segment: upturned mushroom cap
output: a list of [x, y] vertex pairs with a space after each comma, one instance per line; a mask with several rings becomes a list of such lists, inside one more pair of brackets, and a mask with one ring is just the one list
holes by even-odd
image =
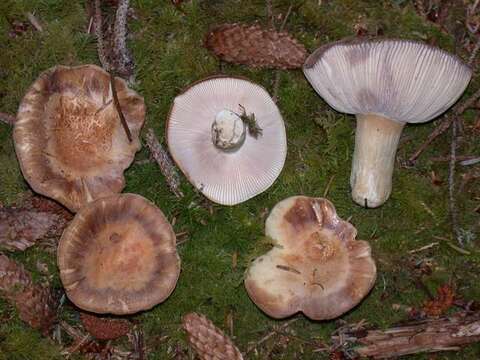
[[97, 198], [120, 192], [125, 186], [123, 171], [132, 163], [135, 153], [141, 146], [138, 136], [145, 118], [145, 107], [143, 99], [135, 92], [129, 89], [125, 81], [115, 77], [115, 86], [121, 108], [133, 138], [133, 142], [129, 142], [113, 102], [109, 74], [94, 64], [75, 67], [57, 66], [46, 71], [34, 82], [24, 97], [19, 108], [13, 135], [17, 155], [22, 172], [30, 186], [37, 192], [55, 199], [74, 212], [87, 203]]
[[375, 40], [364, 40], [342, 41], [323, 46], [310, 55], [304, 65], [305, 76], [320, 96], [331, 106], [338, 111], [351, 114], [374, 114], [403, 123], [419, 123], [429, 121], [447, 110], [461, 95], [470, 81], [472, 70], [458, 57], [440, 49], [420, 42], [408, 40], [377, 39]]
[[63, 234], [58, 246], [58, 261], [60, 276], [68, 297], [77, 306], [88, 311], [98, 313], [129, 314], [148, 309], [165, 300], [174, 290], [180, 271], [180, 260], [176, 251], [176, 238], [171, 226], [161, 211], [155, 205], [139, 195], [131, 194], [117, 194], [112, 196], [95, 200], [80, 210]]
[[275, 318], [283, 318], [301, 311], [308, 317], [315, 320], [331, 319], [340, 316], [358, 304], [367, 294], [373, 286], [376, 276], [376, 267], [371, 255], [370, 247], [367, 242], [355, 240], [356, 230], [352, 225], [338, 217], [332, 204], [327, 199], [295, 196], [283, 200], [274, 207], [266, 221], [266, 235], [274, 240], [274, 248], [264, 255], [253, 261], [246, 274], [245, 285], [249, 296], [262, 311]]
[[[234, 205], [245, 201], [257, 195], [270, 187], [279, 175], [284, 165], [287, 147], [284, 123], [278, 108], [264, 88], [245, 79], [220, 76], [206, 79], [192, 85], [175, 99], [170, 112], [167, 127], [168, 146], [174, 160], [193, 185], [212, 201], [226, 205]], [[261, 133], [252, 134], [253, 130], [247, 123], [246, 116], [261, 129]]]

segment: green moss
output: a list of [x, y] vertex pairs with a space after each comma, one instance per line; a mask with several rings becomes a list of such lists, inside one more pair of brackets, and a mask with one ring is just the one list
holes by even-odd
[[[243, 287], [243, 275], [251, 260], [269, 249], [268, 239], [264, 237], [264, 216], [279, 200], [295, 195], [322, 196], [328, 187], [328, 196], [343, 219], [350, 218], [358, 230], [358, 237], [370, 241], [378, 267], [378, 281], [371, 294], [355, 309], [344, 316], [344, 321], [355, 322], [364, 319], [374, 326], [386, 327], [405, 318], [405, 314], [392, 308], [393, 304], [420, 307], [425, 299], [424, 293], [413, 285], [411, 267], [427, 259], [433, 264], [433, 275], [424, 277], [424, 281], [431, 290], [450, 280], [457, 284], [459, 293], [466, 298], [479, 298], [480, 253], [469, 247], [470, 255], [463, 255], [435, 237], [451, 239], [447, 202], [447, 163], [431, 162], [431, 157], [448, 154], [448, 142], [439, 141], [429, 147], [417, 165], [412, 168], [401, 166], [434, 127], [435, 123], [406, 127], [398, 157], [391, 199], [381, 208], [367, 210], [357, 206], [350, 199], [349, 178], [355, 126], [355, 118], [334, 111], [315, 93], [300, 71], [280, 72], [279, 105], [286, 124], [289, 150], [285, 167], [279, 178], [268, 191], [234, 208], [207, 203], [182, 176], [184, 197], [178, 200], [170, 193], [156, 164], [135, 164], [126, 172], [127, 186], [124, 191], [138, 193], [154, 201], [170, 219], [176, 218], [175, 232], [188, 231], [188, 240], [178, 247], [182, 262], [182, 272], [176, 290], [168, 300], [152, 310], [133, 316], [144, 328], [148, 344], [158, 336], [169, 335], [169, 340], [151, 347], [151, 359], [165, 358], [171, 346], [187, 347], [180, 326], [181, 318], [186, 312], [197, 311], [204, 313], [223, 329], [227, 314], [232, 312], [234, 319], [234, 340], [244, 350], [275, 325], [284, 323], [268, 318], [251, 302]], [[153, 127], [162, 142], [167, 115], [174, 97], [187, 85], [209, 75], [220, 73], [245, 76], [259, 83], [272, 92], [275, 72], [219, 63], [202, 45], [204, 35], [211, 26], [225, 22], [258, 22], [267, 25], [265, 1], [256, 0], [229, 0], [189, 1], [182, 5], [183, 14], [168, 1], [141, 0], [133, 2], [137, 19], [130, 21], [131, 36], [127, 42], [136, 62], [136, 89], [144, 96], [147, 107], [147, 126]], [[84, 33], [88, 22], [82, 2], [9, 0], [0, 4], [0, 50], [0, 110], [14, 114], [27, 88], [42, 71], [57, 64], [98, 63], [93, 36]], [[293, 9], [286, 28], [311, 50], [328, 42], [355, 35], [355, 24], [360, 21], [372, 32], [382, 29], [386, 36], [432, 41], [451, 52], [455, 48], [453, 39], [437, 27], [417, 16], [411, 2], [353, 0], [321, 2], [308, 0]], [[0, 324], [0, 359], [60, 359], [60, 349], [14, 318]], [[252, 358], [263, 358], [266, 351], [271, 351], [275, 359], [289, 359], [303, 350], [303, 359], [328, 358], [327, 354], [315, 353], [305, 340], [327, 342], [336, 322], [313, 322], [301, 317], [291, 327], [295, 333], [286, 350], [279, 348], [276, 336], [266, 342], [264, 351]], [[18, 170], [9, 127], [0, 123], [0, 202], [10, 203], [27, 188]], [[52, 272], [54, 287], [60, 287], [54, 256], [38, 248], [14, 256], [41, 280], [35, 262], [45, 263]], [[24, 19], [25, 11], [34, 11], [46, 28], [42, 34], [31, 30], [16, 38], [8, 37], [9, 19]], [[478, 190], [459, 194], [462, 227], [468, 230], [479, 217], [472, 210]], [[459, 353], [445, 354], [440, 358], [476, 358], [480, 349], [474, 346]], [[291, 3], [287, 0], [273, 0], [275, 14], [286, 13]], [[479, 153], [480, 143], [462, 143], [462, 153]], [[438, 240], [439, 246], [411, 256], [408, 251], [429, 244]], [[60, 315], [72, 322], [76, 321], [73, 309], [68, 303]], [[433, 185], [429, 176], [432, 170], [444, 181], [440, 186]], [[0, 316], [11, 313], [11, 308], [0, 302]], [[474, 113], [467, 113], [465, 126], [471, 126], [475, 120]], [[147, 159], [147, 151], [141, 150], [136, 159]], [[475, 81], [467, 92], [473, 92], [478, 86]], [[235, 255], [237, 259], [235, 267], [232, 260]]]
[[0, 326], [0, 360], [59, 360], [64, 358], [60, 352], [61, 350], [59, 346], [41, 336], [39, 332], [33, 330], [18, 322], [10, 321], [7, 323], [2, 323]]

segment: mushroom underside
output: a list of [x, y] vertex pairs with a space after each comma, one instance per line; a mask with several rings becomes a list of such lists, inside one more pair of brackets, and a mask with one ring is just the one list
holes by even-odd
[[125, 183], [123, 173], [133, 160], [136, 151], [140, 149], [138, 135], [144, 120], [145, 110], [143, 99], [127, 87], [124, 81], [117, 78], [115, 82], [121, 107], [133, 136], [134, 140], [129, 143], [113, 103], [110, 85], [110, 75], [100, 68], [91, 65], [71, 68], [59, 66], [46, 71], [39, 77], [26, 94], [20, 106], [14, 130], [14, 139], [17, 153], [23, 174], [34, 190], [59, 201], [73, 211], [77, 210], [84, 204], [96, 198], [122, 191]]

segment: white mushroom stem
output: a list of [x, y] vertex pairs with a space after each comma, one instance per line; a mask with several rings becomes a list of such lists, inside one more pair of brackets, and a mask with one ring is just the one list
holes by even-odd
[[405, 123], [394, 121], [378, 115], [369, 114], [367, 115], [357, 115], [357, 126], [355, 140], [355, 148], [353, 158], [352, 169], [350, 181], [352, 189], [352, 198], [359, 205], [371, 208], [377, 207], [383, 204], [388, 198], [391, 192], [392, 186], [392, 177], [396, 152], [399, 140]]
[[215, 117], [212, 127], [212, 143], [218, 148], [224, 151], [234, 151], [239, 149], [244, 143], [246, 135], [246, 125], [239, 115], [229, 110], [221, 110]]

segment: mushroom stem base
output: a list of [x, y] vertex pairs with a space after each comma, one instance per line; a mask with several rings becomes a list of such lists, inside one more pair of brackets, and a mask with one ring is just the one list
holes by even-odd
[[355, 140], [355, 148], [353, 158], [350, 182], [352, 189], [352, 197], [355, 202], [362, 206], [372, 208], [380, 206], [387, 200], [390, 195], [392, 187], [392, 177], [396, 152], [402, 131], [405, 124], [394, 121], [378, 115], [369, 114], [367, 115], [357, 115], [357, 126]]

